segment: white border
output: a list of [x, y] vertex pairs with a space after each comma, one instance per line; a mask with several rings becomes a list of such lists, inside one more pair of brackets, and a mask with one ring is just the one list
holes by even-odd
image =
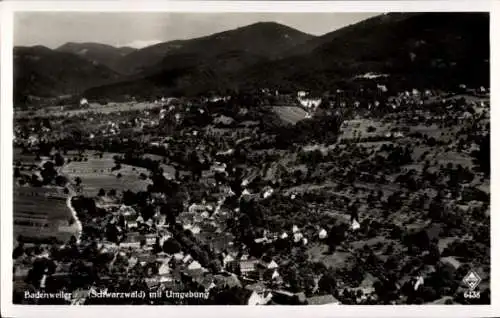
[[[500, 91], [500, 81], [498, 77], [500, 66], [496, 59], [500, 54], [500, 39], [493, 30], [500, 30], [500, 1], [474, 1], [319, 1], [296, 2], [286, 1], [267, 2], [253, 1], [193, 1], [137, 2], [125, 1], [115, 2], [79, 1], [25, 1], [0, 3], [1, 13], [1, 125], [0, 162], [1, 246], [1, 316], [10, 317], [86, 317], [101, 314], [119, 316], [125, 314], [143, 317], [172, 315], [207, 317], [236, 316], [243, 317], [269, 315], [294, 315], [320, 317], [332, 316], [409, 317], [489, 317], [500, 316], [500, 270], [494, 266], [500, 264], [498, 245], [500, 240], [492, 234], [500, 232], [500, 219], [495, 212], [500, 205], [500, 198], [491, 195], [491, 258], [491, 276], [492, 306], [447, 306], [443, 305], [395, 306], [285, 306], [242, 307], [236, 306], [144, 306], [85, 306], [81, 307], [61, 306], [26, 306], [12, 305], [12, 212], [12, 153], [13, 111], [12, 107], [13, 21], [13, 13], [20, 11], [135, 11], [149, 12], [158, 11], [183, 12], [399, 12], [420, 11], [491, 12], [491, 85], [492, 97], [491, 118], [492, 147], [500, 125], [500, 115], [494, 106], [500, 102], [495, 93]], [[492, 165], [491, 192], [493, 193], [498, 180], [500, 171]], [[498, 149], [492, 148], [492, 162], [498, 162], [499, 156]]]

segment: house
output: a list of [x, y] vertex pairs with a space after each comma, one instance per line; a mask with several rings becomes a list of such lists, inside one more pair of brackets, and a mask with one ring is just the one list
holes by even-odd
[[71, 297], [71, 305], [83, 305], [89, 295], [89, 290], [80, 289], [76, 289], [78, 290], [73, 291]]
[[240, 264], [239, 262], [240, 268], [240, 272], [244, 275], [249, 273], [255, 271], [256, 267], [256, 266], [259, 262], [259, 260], [255, 259], [252, 259], [248, 260], [240, 260]]
[[180, 253], [175, 253], [173, 256], [174, 260], [177, 261], [182, 261], [184, 258], [184, 256], [183, 252], [178, 252]]
[[170, 274], [171, 270], [167, 262], [161, 264], [158, 270], [158, 275], [162, 276]]
[[359, 229], [360, 228], [360, 224], [355, 220], [353, 220], [351, 227], [352, 231], [353, 229], [354, 231]]
[[302, 233], [298, 232], [295, 232], [293, 238], [294, 236], [294, 242], [297, 243], [301, 241], [304, 237]]
[[414, 289], [415, 291], [419, 289], [418, 288], [424, 284], [424, 278], [421, 276], [419, 276], [419, 278], [418, 276], [414, 285]]
[[249, 295], [245, 303], [248, 305], [252, 306], [257, 305], [265, 305], [271, 301], [272, 297], [272, 293], [268, 292], [264, 294], [260, 294], [255, 291], [252, 291]]
[[300, 98], [302, 98], [308, 95], [309, 94], [305, 91], [298, 91], [297, 93], [297, 97]]
[[321, 104], [322, 100], [321, 98], [306, 98], [302, 97], [298, 99], [298, 100], [301, 105], [306, 108], [316, 108]]
[[121, 248], [130, 249], [139, 249], [141, 248], [141, 244], [138, 240], [137, 242], [121, 242], [120, 245]]
[[274, 190], [274, 189], [270, 187], [266, 187], [263, 194], [263, 198], [265, 199], [269, 197], [273, 194]]
[[325, 229], [321, 229], [318, 234], [319, 239], [321, 240], [325, 239], [328, 235], [327, 231]]
[[279, 267], [279, 265], [273, 260], [270, 261], [272, 262], [269, 262], [266, 266], [267, 269], [275, 269]]
[[229, 254], [227, 254], [223, 259], [223, 267], [225, 268], [231, 263], [235, 261], [235, 259]]
[[254, 242], [258, 244], [264, 244], [268, 243], [268, 239], [265, 237], [261, 237], [263, 238], [258, 238], [254, 239]]
[[150, 246], [155, 244], [156, 242], [156, 235], [154, 234], [147, 234], [145, 235], [146, 245]]
[[308, 298], [307, 299], [307, 304], [312, 305], [339, 305], [340, 303], [340, 301], [338, 300], [330, 294], [327, 295], [315, 296]]
[[193, 234], [199, 234], [201, 230], [202, 229], [198, 226], [196, 225], [194, 226], [190, 229]]
[[182, 262], [186, 264], [187, 263], [188, 263], [193, 260], [192, 256], [189, 254], [185, 256], [182, 260]]
[[129, 268], [133, 268], [137, 263], [138, 262], [138, 258], [135, 256], [131, 256], [128, 260], [128, 266]]
[[377, 84], [377, 89], [381, 91], [382, 92], [387, 92], [388, 90], [386, 86], [387, 85], [383, 85]]
[[202, 268], [201, 264], [197, 261], [194, 261], [190, 263], [187, 268], [189, 270], [195, 270], [200, 269]]
[[230, 117], [222, 115], [214, 119], [213, 123], [217, 125], [218, 124], [227, 125], [231, 125], [234, 121], [234, 119]]

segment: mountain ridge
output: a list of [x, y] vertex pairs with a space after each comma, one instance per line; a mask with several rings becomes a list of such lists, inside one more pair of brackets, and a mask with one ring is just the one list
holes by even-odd
[[[429, 86], [443, 87], [463, 83], [474, 85], [489, 85], [489, 15], [485, 13], [415, 13], [382, 14], [325, 34], [321, 36], [313, 36], [275, 22], [262, 22], [193, 39], [168, 41], [135, 50], [121, 57], [115, 66], [122, 75], [112, 76], [100, 74], [92, 86], [84, 85], [84, 95], [95, 99], [129, 95], [145, 97], [156, 94], [193, 95], [214, 91], [222, 92], [265, 87], [288, 90], [305, 89], [327, 91], [340, 86], [350, 85], [356, 75], [372, 72], [391, 74], [389, 78], [379, 79], [380, 82], [390, 81], [390, 87]], [[121, 63], [126, 64], [129, 69], [125, 70]]]

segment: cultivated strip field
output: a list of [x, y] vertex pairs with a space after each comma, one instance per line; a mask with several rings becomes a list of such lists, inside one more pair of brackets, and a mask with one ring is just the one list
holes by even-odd
[[62, 188], [52, 187], [46, 187], [14, 186], [14, 216], [14, 238], [21, 236], [29, 238], [45, 238], [54, 237], [65, 242], [75, 233], [76, 227], [72, 226], [72, 218], [71, 213], [67, 205], [67, 195], [63, 193]]

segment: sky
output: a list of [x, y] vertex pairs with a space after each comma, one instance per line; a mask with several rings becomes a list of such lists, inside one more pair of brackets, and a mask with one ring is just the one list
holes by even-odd
[[126, 12], [17, 12], [14, 19], [14, 45], [22, 46], [42, 45], [51, 48], [56, 48], [67, 42], [95, 42], [119, 46], [130, 46], [139, 48], [161, 42], [179, 39], [186, 39], [204, 36], [248, 25], [253, 23], [270, 21], [277, 22], [313, 35], [321, 35], [368, 18], [378, 13], [240, 13], [204, 13]]

